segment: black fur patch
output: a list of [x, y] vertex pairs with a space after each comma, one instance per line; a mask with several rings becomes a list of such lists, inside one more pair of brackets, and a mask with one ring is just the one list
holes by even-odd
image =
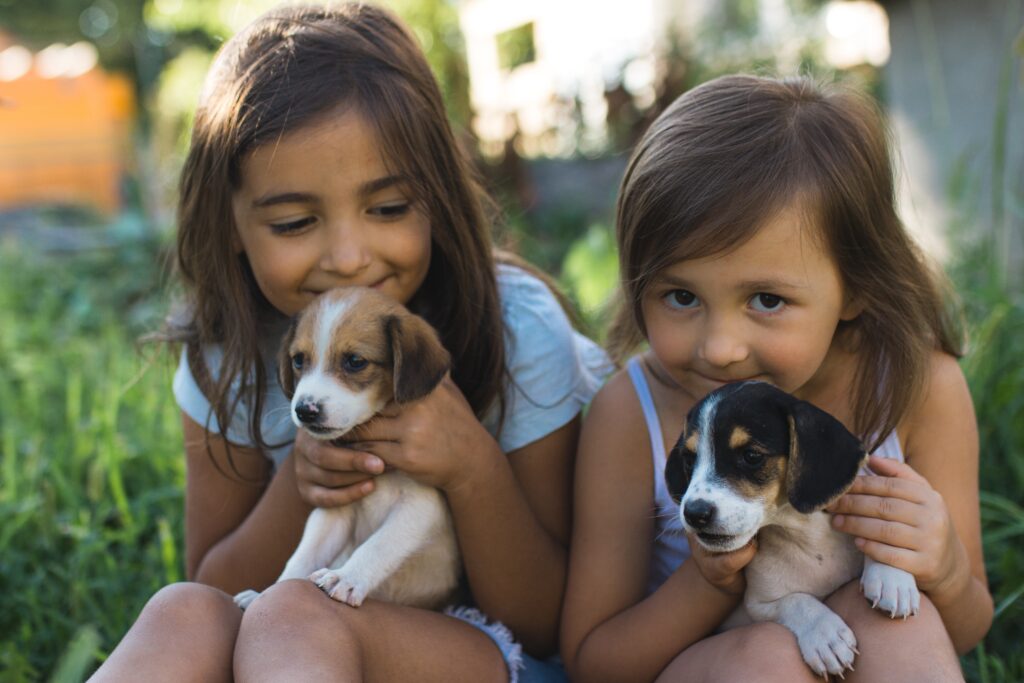
[[[734, 482], [740, 490], [769, 488], [786, 470], [785, 492], [788, 500], [799, 512], [806, 513], [824, 507], [841, 494], [851, 485], [866, 455], [860, 442], [837, 420], [827, 413], [765, 382], [742, 382], [725, 386], [711, 393], [691, 409], [687, 419], [687, 426], [669, 457], [664, 474], [669, 491], [677, 503], [686, 492], [696, 454], [685, 447], [686, 436], [701, 424], [701, 413], [715, 406], [711, 424], [715, 474], [724, 480]], [[750, 434], [750, 440], [737, 449], [730, 446], [730, 437], [738, 426]], [[788, 458], [785, 469], [780, 466], [780, 458]]]

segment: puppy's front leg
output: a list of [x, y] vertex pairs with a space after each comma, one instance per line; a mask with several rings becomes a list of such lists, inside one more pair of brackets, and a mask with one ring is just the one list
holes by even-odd
[[323, 569], [310, 576], [332, 599], [357, 607], [376, 589], [395, 573], [400, 566], [435, 536], [434, 531], [443, 517], [445, 504], [439, 493], [433, 490], [409, 491], [397, 499], [378, 528], [354, 552], [343, 566], [335, 570]]
[[851, 668], [856, 654], [856, 639], [852, 631], [843, 620], [817, 598], [805, 593], [791, 593], [775, 601], [761, 602], [747, 599], [746, 606], [748, 612], [755, 621], [771, 621], [787, 627], [796, 637], [804, 660], [815, 673], [822, 676], [829, 674], [841, 675], [845, 669]]
[[[349, 505], [335, 508], [315, 508], [307, 520], [300, 543], [287, 562], [285, 567], [277, 582], [297, 578], [309, 578], [314, 571], [331, 563], [341, 552], [349, 542], [354, 524], [354, 506]], [[248, 590], [235, 595], [234, 600], [242, 609], [246, 609], [259, 595], [258, 591]]]
[[872, 603], [872, 607], [889, 613], [891, 618], [911, 616], [918, 613], [920, 606], [920, 595], [914, 576], [908, 572], [876, 561], [865, 555], [863, 573], [861, 579], [861, 590], [865, 597]]

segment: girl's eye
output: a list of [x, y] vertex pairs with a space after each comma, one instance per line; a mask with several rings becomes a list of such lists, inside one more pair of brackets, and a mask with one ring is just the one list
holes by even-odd
[[305, 363], [305, 358], [304, 354], [300, 353], [296, 353], [291, 357], [292, 366], [295, 371], [301, 371]]
[[370, 209], [370, 214], [380, 218], [387, 219], [397, 219], [409, 213], [412, 205], [408, 202], [397, 202], [377, 206]]
[[751, 306], [757, 311], [767, 313], [778, 312], [784, 304], [783, 299], [776, 295], [765, 293], [757, 293], [751, 300]]
[[357, 373], [363, 370], [368, 365], [368, 361], [359, 355], [350, 353], [343, 356], [342, 363], [342, 367], [346, 372], [353, 373]]
[[680, 289], [676, 289], [667, 293], [663, 298], [667, 305], [671, 308], [679, 310], [691, 309], [697, 306], [699, 302], [696, 296], [692, 293], [686, 290]]
[[269, 225], [273, 233], [277, 235], [287, 234], [299, 231], [316, 221], [316, 217], [309, 216], [304, 218], [292, 221], [281, 223], [270, 223]]

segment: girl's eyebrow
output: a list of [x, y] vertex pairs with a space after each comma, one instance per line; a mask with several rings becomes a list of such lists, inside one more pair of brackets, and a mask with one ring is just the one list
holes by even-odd
[[[315, 194], [300, 192], [285, 192], [276, 194], [269, 194], [253, 199], [252, 208], [256, 209], [283, 204], [292, 204], [313, 203], [319, 200]], [[358, 188], [358, 194], [362, 197], [368, 197], [387, 188], [407, 182], [409, 177], [402, 175], [391, 175], [365, 182]]]
[[252, 204], [252, 208], [258, 209], [281, 204], [288, 204], [311, 203], [317, 200], [313, 194], [298, 192], [286, 192], [284, 193], [264, 195], [253, 200]]
[[[807, 289], [809, 285], [803, 282], [777, 277], [771, 277], [740, 281], [736, 288], [746, 291], [798, 290]], [[693, 285], [684, 279], [668, 274], [659, 277], [657, 281], [659, 284], [677, 287], [685, 289], [692, 289]]]
[[391, 175], [369, 181], [360, 186], [359, 191], [360, 196], [367, 197], [390, 187], [408, 182], [408, 177], [403, 175]]

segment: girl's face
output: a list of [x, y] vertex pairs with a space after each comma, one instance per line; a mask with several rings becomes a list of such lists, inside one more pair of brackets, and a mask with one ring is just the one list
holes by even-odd
[[751, 379], [764, 380], [799, 396], [823, 365], [839, 321], [855, 317], [859, 309], [845, 297], [839, 273], [830, 255], [813, 235], [821, 228], [808, 224], [799, 206], [791, 206], [761, 226], [751, 239], [727, 254], [677, 262], [655, 277], [642, 298], [642, 312], [652, 353], [662, 372], [695, 402], [727, 382]]
[[413, 198], [406, 179], [387, 170], [374, 129], [351, 107], [338, 115], [331, 115], [255, 149], [241, 164], [241, 186], [232, 198], [236, 227], [236, 250], [245, 252], [262, 293], [275, 308], [289, 316], [296, 314], [317, 295], [333, 287], [353, 285], [373, 286], [403, 304], [409, 301], [425, 279], [431, 256], [431, 226], [428, 218]]

